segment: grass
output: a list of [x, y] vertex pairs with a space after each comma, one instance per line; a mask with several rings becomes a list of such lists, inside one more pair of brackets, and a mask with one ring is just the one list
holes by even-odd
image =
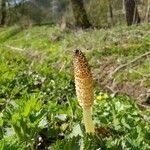
[[[54, 149], [52, 150], [66, 149], [70, 150], [83, 148], [88, 149], [128, 149], [145, 150], [150, 149], [150, 123], [144, 119], [143, 114], [147, 117], [150, 115], [148, 110], [141, 112], [137, 106], [136, 102], [132, 98], [122, 94], [115, 96], [112, 94], [110, 95], [101, 90], [102, 86], [97, 86], [105, 81], [102, 80], [109, 78], [106, 73], [110, 73], [111, 69], [115, 69], [118, 65], [123, 64], [148, 51], [150, 47], [149, 25], [140, 25], [142, 26], [124, 27], [119, 27], [111, 29], [94, 30], [90, 29], [85, 31], [79, 30], [72, 30], [66, 29], [62, 31], [56, 26], [53, 27], [49, 26], [31, 27], [22, 31], [18, 26], [4, 28], [0, 28], [0, 88], [0, 149], [4, 150], [35, 149]], [[95, 123], [97, 135], [86, 135], [82, 120], [82, 111], [76, 99], [74, 85], [72, 61], [72, 57], [73, 49], [81, 48], [86, 55], [92, 67], [95, 81], [95, 86], [93, 114], [93, 118]], [[149, 71], [149, 60], [147, 55], [147, 59], [141, 60], [136, 64], [129, 66], [115, 74], [113, 79], [119, 84], [124, 84], [128, 82], [137, 86], [148, 89], [149, 85], [148, 79]], [[7, 46], [22, 48], [24, 52], [13, 50]], [[141, 87], [141, 80], [143, 85]]]

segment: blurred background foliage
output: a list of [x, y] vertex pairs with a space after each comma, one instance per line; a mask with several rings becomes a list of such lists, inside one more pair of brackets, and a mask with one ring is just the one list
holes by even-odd
[[[6, 9], [6, 15], [5, 24], [7, 25], [11, 25], [16, 23], [21, 25], [24, 27], [33, 25], [54, 24], [60, 24], [60, 25], [64, 24], [67, 26], [74, 26], [75, 22], [71, 4], [71, 0], [1, 0], [0, 15], [0, 19], [2, 19], [3, 5], [5, 1]], [[121, 24], [125, 23], [125, 11], [124, 0], [84, 0], [83, 2], [87, 15], [89, 21], [92, 26], [97, 27], [108, 27], [112, 25]], [[141, 22], [149, 22], [149, 0], [136, 0], [136, 3], [141, 20]]]

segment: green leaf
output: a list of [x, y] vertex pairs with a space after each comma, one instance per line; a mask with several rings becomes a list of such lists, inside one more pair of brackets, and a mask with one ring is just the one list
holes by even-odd
[[3, 125], [3, 121], [4, 122], [2, 118], [0, 118], [0, 127], [4, 126]]
[[78, 135], [82, 137], [83, 135], [80, 124], [78, 124], [74, 126], [72, 131], [70, 135], [69, 136], [70, 138], [75, 137], [79, 136]]
[[57, 115], [54, 117], [62, 121], [66, 121], [67, 117], [67, 115], [65, 114], [61, 114]]

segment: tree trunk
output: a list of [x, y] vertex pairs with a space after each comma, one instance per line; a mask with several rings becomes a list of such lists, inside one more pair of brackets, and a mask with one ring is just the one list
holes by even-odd
[[148, 0], [148, 2], [146, 14], [146, 19], [145, 17], [146, 23], [149, 23], [150, 21], [150, 0]]
[[114, 26], [114, 21], [113, 8], [111, 2], [112, 1], [108, 1], [108, 5], [109, 15], [111, 21], [111, 25]]
[[84, 28], [87, 28], [91, 26], [91, 25], [88, 19], [86, 12], [84, 8], [83, 0], [71, 0], [72, 7], [76, 23], [76, 26]]
[[1, 3], [1, 23], [0, 24], [3, 25], [5, 24], [6, 14], [6, 0], [2, 0]]
[[136, 4], [135, 0], [124, 0], [125, 4], [126, 17], [127, 25], [129, 26], [133, 24], [137, 24], [140, 23], [140, 18]]

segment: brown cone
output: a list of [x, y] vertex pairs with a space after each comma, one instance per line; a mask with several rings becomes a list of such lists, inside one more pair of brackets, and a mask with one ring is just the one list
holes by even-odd
[[92, 74], [88, 63], [83, 53], [79, 50], [75, 50], [74, 59], [74, 70], [75, 82], [76, 92], [79, 103], [82, 107], [88, 107], [92, 105], [93, 103], [93, 83]]

